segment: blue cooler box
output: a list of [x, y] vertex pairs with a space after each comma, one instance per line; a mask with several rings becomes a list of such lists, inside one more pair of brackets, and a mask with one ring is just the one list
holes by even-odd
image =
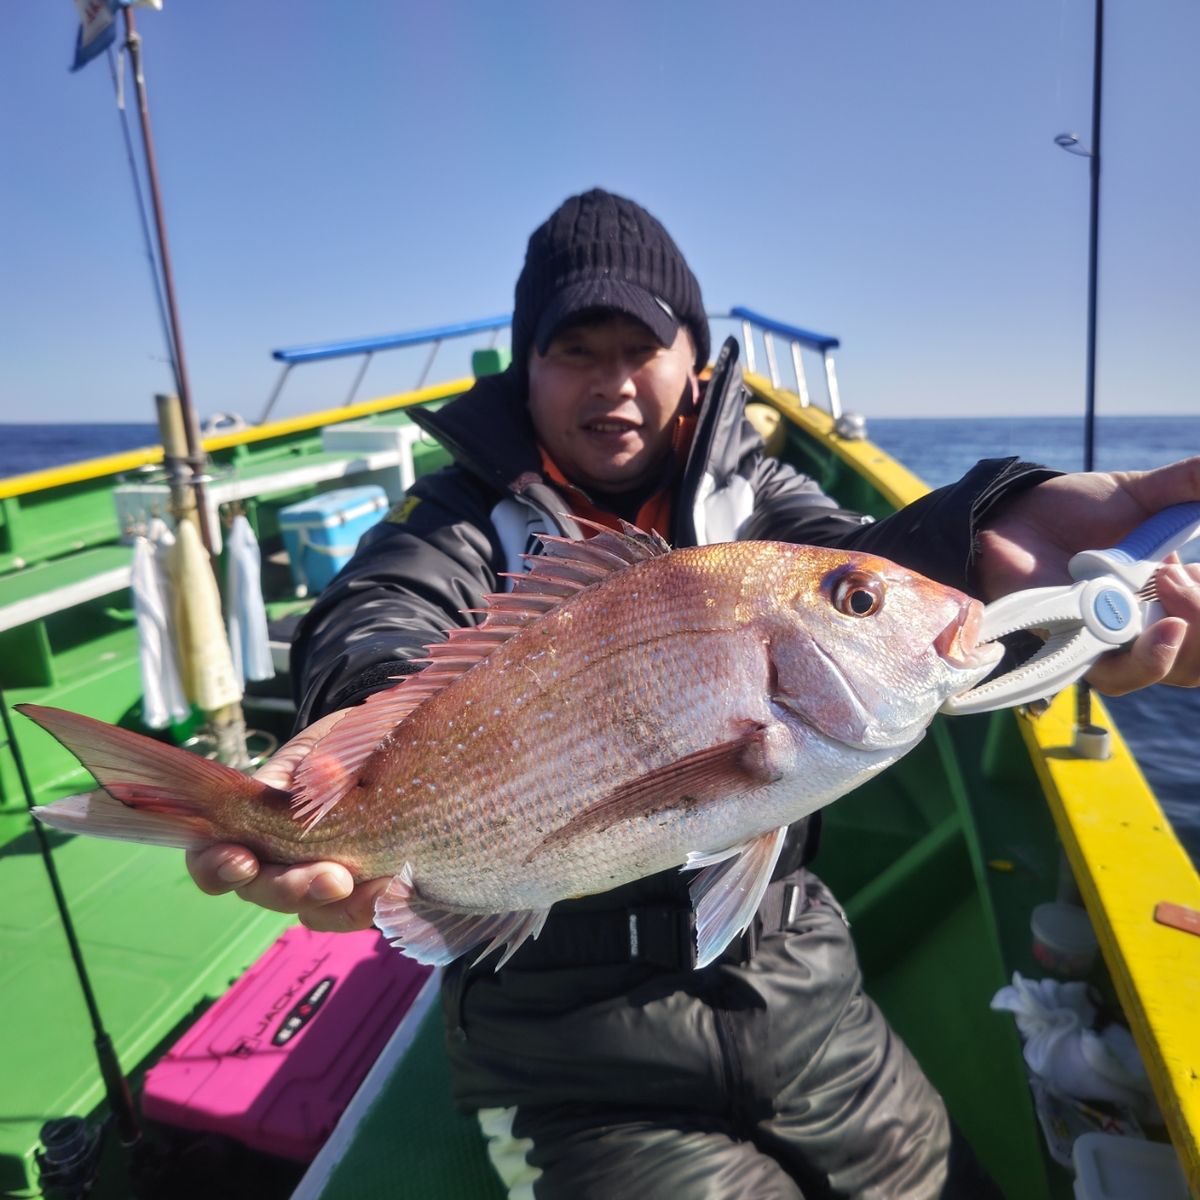
[[365, 485], [330, 491], [280, 509], [278, 519], [298, 595], [319, 593], [349, 560], [363, 534], [379, 521], [389, 502], [384, 489], [376, 485]]

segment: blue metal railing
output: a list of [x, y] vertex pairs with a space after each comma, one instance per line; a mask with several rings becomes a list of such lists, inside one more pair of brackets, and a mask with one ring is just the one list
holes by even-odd
[[292, 367], [301, 364], [353, 356], [362, 356], [362, 363], [343, 404], [351, 404], [375, 352], [428, 344], [431, 348], [415, 386], [417, 390], [424, 384], [438, 351], [445, 340], [488, 331], [493, 333], [509, 326], [512, 316], [506, 315], [473, 320], [406, 332], [274, 350], [271, 356], [285, 366], [258, 420], [259, 425], [267, 420], [282, 390]]
[[[283, 370], [258, 420], [259, 425], [267, 420], [293, 366], [347, 357], [362, 357], [362, 362], [344, 402], [352, 403], [375, 352], [429, 344], [430, 351], [414, 388], [423, 386], [442, 343], [446, 340], [491, 331], [493, 345], [498, 331], [509, 326], [512, 317], [507, 314], [498, 316], [385, 335], [277, 349], [271, 356], [283, 365]], [[832, 352], [841, 345], [837, 338], [785, 323], [737, 305], [727, 314], [710, 314], [710, 320], [740, 321], [747, 370], [756, 372], [756, 341], [761, 338], [766, 358], [768, 376], [773, 387], [780, 387], [781, 381], [775, 343], [776, 336], [785, 339], [790, 350], [796, 393], [802, 406], [811, 404], [801, 353], [806, 350], [820, 354], [824, 370], [829, 412], [836, 419], [841, 416], [841, 406]]]

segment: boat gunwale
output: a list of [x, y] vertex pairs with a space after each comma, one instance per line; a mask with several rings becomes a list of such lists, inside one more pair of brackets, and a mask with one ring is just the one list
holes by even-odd
[[[397, 393], [336, 408], [277, 420], [203, 438], [202, 447], [208, 453], [312, 430], [383, 412], [390, 412], [458, 395], [471, 386], [473, 380], [468, 377], [407, 392]], [[163, 449], [159, 446], [135, 449], [11, 476], [0, 479], [0, 501], [156, 465], [162, 462]]]
[[[1200, 910], [1200, 877], [1123, 738], [1099, 699], [1094, 697], [1094, 722], [1109, 730], [1109, 758], [1100, 762], [1071, 754], [1074, 690], [1068, 689], [1038, 718], [1012, 712], [1024, 740], [1121, 1003], [1191, 1189], [1200, 1195], [1200, 1027], [1194, 1018], [1199, 995], [1189, 1005], [1187, 995], [1200, 991], [1200, 940], [1154, 922], [1155, 902], [1166, 899]], [[833, 419], [822, 410], [801, 406], [796, 396], [749, 372], [745, 380], [755, 396], [772, 404], [803, 431], [821, 443], [898, 508], [930, 490], [918, 477], [869, 440], [846, 440], [837, 436]], [[1137, 831], [1136, 853], [1130, 842]]]

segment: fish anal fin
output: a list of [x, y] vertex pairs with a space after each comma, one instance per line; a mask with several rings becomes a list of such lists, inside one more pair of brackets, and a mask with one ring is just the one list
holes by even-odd
[[689, 887], [696, 916], [697, 967], [706, 966], [719, 956], [732, 939], [748, 927], [767, 888], [783, 845], [788, 827], [784, 826], [762, 835], [727, 853], [691, 855], [684, 869], [701, 861], [709, 862], [697, 874]]
[[601, 833], [622, 820], [640, 817], [652, 819], [667, 813], [685, 811], [772, 783], [780, 777], [770, 760], [770, 728], [755, 724], [733, 739], [694, 752], [629, 781], [547, 835], [526, 860], [530, 861], [554, 846], [579, 837]]
[[549, 910], [530, 910], [500, 913], [450, 910], [423, 899], [414, 884], [411, 866], [407, 863], [376, 901], [374, 922], [390, 943], [418, 962], [429, 965], [446, 965], [484, 943], [477, 962], [502, 945], [508, 947], [494, 967], [498, 970], [528, 937], [538, 937]]

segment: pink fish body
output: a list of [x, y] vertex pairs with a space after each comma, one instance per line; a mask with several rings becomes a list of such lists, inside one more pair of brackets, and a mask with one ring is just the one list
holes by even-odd
[[276, 862], [338, 860], [360, 879], [394, 876], [376, 909], [376, 923], [394, 943], [422, 962], [444, 963], [475, 947], [514, 949], [539, 931], [551, 904], [678, 866], [693, 867], [699, 965], [711, 961], [750, 920], [771, 875], [787, 825], [851, 790], [914, 746], [944, 699], [977, 683], [996, 664], [1000, 648], [976, 645], [980, 606], [960, 593], [870, 555], [768, 542], [726, 543], [671, 552], [661, 540], [628, 528], [580, 542], [552, 539], [509, 593], [489, 597], [486, 621], [430, 648], [427, 668], [357, 707], [332, 714], [300, 733], [251, 778], [125, 730], [52, 708], [21, 708], [77, 754], [102, 789], [37, 810], [40, 819], [69, 831], [192, 847], [233, 840]]

